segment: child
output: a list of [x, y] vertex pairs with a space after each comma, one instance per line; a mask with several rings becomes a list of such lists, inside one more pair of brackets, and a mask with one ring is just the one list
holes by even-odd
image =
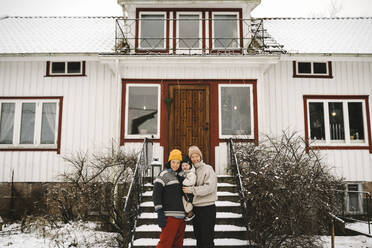
[[[179, 179], [180, 183], [184, 186], [194, 186], [196, 182], [196, 178], [195, 169], [192, 165], [191, 161], [188, 156], [185, 156], [181, 162], [181, 172], [179, 172]], [[195, 216], [192, 210], [193, 208], [192, 202], [193, 200], [193, 194], [187, 194], [183, 193], [182, 199], [184, 207], [186, 214], [185, 220], [188, 221], [192, 220]]]

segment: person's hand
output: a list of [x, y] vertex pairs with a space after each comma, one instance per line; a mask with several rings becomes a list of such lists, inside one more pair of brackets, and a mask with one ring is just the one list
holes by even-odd
[[191, 194], [192, 192], [191, 187], [182, 187], [183, 192], [187, 194]]
[[163, 209], [160, 209], [156, 211], [157, 213], [157, 219], [158, 225], [161, 229], [162, 228], [166, 226], [166, 217], [164, 213]]

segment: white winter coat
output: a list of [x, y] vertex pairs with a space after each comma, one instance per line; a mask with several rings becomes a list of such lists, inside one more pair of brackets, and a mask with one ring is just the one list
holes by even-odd
[[194, 165], [191, 169], [182, 171], [179, 174], [180, 176], [185, 177], [182, 184], [185, 186], [194, 186], [196, 183], [196, 176], [195, 169]]

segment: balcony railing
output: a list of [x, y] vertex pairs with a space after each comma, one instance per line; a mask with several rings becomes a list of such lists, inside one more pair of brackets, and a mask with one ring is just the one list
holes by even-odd
[[[228, 21], [236, 21], [237, 27], [232, 30], [227, 31], [226, 33], [233, 33], [232, 37], [225, 37], [220, 34], [213, 33], [214, 19], [193, 19], [193, 21], [199, 20], [200, 26], [197, 32], [199, 37], [194, 37], [190, 34], [180, 35], [176, 29], [178, 28], [177, 24], [180, 20], [185, 22], [185, 19], [154, 19], [153, 22], [160, 22], [164, 24], [164, 29], [159, 30], [159, 38], [152, 29], [147, 34], [141, 31], [141, 22], [145, 20], [148, 24], [151, 19], [129, 19], [121, 17], [116, 19], [115, 54], [126, 55], [194, 55], [202, 56], [207, 55], [249, 55], [286, 53], [282, 46], [275, 41], [265, 29], [263, 19], [228, 19]], [[217, 21], [221, 22], [220, 17]], [[222, 27], [222, 34], [224, 32]]]

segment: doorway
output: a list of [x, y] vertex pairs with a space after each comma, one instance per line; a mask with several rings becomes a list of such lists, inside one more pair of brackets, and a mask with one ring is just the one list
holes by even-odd
[[177, 148], [181, 150], [186, 155], [188, 151], [188, 147], [195, 145], [199, 147], [202, 152], [204, 162], [210, 163], [210, 129], [209, 106], [209, 85], [169, 85], [169, 96], [172, 100], [169, 116], [168, 145], [168, 154], [170, 150]]

